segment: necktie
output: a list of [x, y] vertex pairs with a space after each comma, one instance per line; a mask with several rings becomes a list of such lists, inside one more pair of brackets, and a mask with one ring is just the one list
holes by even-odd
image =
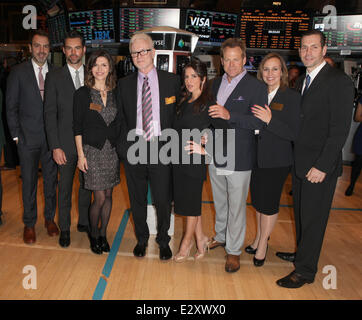
[[75, 86], [76, 90], [80, 88], [81, 86], [80, 78], [79, 76], [79, 72], [77, 69], [75, 72]]
[[303, 95], [305, 94], [309, 86], [310, 82], [311, 79], [309, 75], [306, 76], [304, 91], [303, 89]]
[[42, 67], [39, 67], [39, 71], [38, 75], [39, 81], [39, 88], [42, 99], [43, 101], [44, 99], [44, 80], [42, 72]]
[[145, 77], [144, 80], [142, 88], [142, 119], [144, 135], [145, 140], [149, 141], [152, 137], [153, 136], [152, 115], [152, 105], [151, 92], [150, 87], [148, 81], [148, 77]]

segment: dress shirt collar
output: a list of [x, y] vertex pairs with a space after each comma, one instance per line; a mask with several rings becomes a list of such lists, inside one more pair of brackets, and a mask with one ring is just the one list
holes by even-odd
[[230, 83], [229, 81], [226, 73], [225, 72], [222, 78], [222, 81], [225, 82], [226, 82], [230, 85], [232, 85], [236, 86], [237, 82], [238, 84], [240, 80], [244, 77], [247, 72], [245, 68], [240, 74], [232, 79], [231, 79]]
[[324, 60], [321, 64], [309, 73], [307, 70], [306, 75], [309, 75], [311, 80], [310, 83], [311, 83], [323, 67], [324, 67], [326, 63]]
[[[39, 65], [33, 60], [35, 59], [31, 59], [32, 64], [36, 75], [38, 76], [39, 70]], [[48, 71], [48, 65], [47, 60], [42, 67], [42, 71], [43, 75], [47, 73]]]
[[145, 76], [146, 78], [146, 75], [149, 79], [150, 80], [156, 76], [157, 76], [157, 72], [155, 67], [154, 67], [146, 74], [145, 74], [138, 70], [138, 79], [143, 81], [141, 82], [143, 82]]

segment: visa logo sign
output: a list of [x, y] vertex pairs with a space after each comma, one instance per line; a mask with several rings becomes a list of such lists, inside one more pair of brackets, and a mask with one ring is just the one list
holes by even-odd
[[194, 26], [206, 27], [210, 27], [210, 18], [206, 18], [194, 17], [190, 16], [191, 25]]

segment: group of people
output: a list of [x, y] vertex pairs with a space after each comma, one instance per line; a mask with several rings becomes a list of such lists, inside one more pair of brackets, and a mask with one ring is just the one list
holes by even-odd
[[[292, 171], [295, 222], [296, 226], [296, 251], [292, 253], [278, 252], [280, 259], [294, 262], [295, 271], [276, 282], [282, 287], [295, 288], [314, 281], [317, 266], [337, 179], [342, 171], [341, 151], [349, 131], [354, 93], [353, 84], [346, 74], [325, 64], [326, 45], [323, 33], [313, 30], [303, 35], [299, 52], [307, 72], [296, 81], [296, 90], [288, 88], [288, 70], [282, 57], [276, 53], [266, 55], [260, 65], [256, 79], [245, 71], [246, 47], [242, 39], [230, 38], [223, 42], [220, 52], [224, 75], [208, 82], [206, 65], [195, 57], [183, 68], [182, 83], [177, 75], [155, 69], [154, 63], [155, 51], [152, 39], [145, 33], [134, 33], [129, 44], [129, 51], [137, 71], [117, 81], [113, 59], [106, 50], [93, 51], [83, 66], [82, 61], [86, 48], [82, 35], [72, 30], [64, 40], [63, 50], [66, 60], [64, 67], [57, 69], [48, 64], [49, 42], [47, 34], [41, 31], [35, 33], [29, 46], [33, 59], [17, 66], [10, 72], [7, 88], [7, 114], [10, 131], [18, 147], [22, 179], [24, 242], [30, 244], [36, 242], [35, 227], [37, 218], [36, 195], [39, 160], [44, 178], [45, 226], [50, 236], [58, 235], [59, 229], [55, 222], [57, 180], [60, 236], [59, 243], [62, 247], [70, 246], [72, 188], [76, 167], [80, 169], [78, 205], [79, 209], [78, 231], [89, 233], [91, 251], [97, 254], [111, 250], [105, 235], [112, 208], [112, 190], [120, 181], [120, 160], [124, 165], [137, 242], [132, 254], [137, 257], [145, 257], [149, 238], [147, 219], [147, 193], [150, 186], [157, 217], [157, 241], [161, 260], [171, 259], [173, 255], [169, 245], [170, 214], [173, 200], [175, 213], [186, 216], [186, 230], [173, 261], [182, 263], [188, 259], [195, 237], [197, 250], [194, 259], [202, 259], [208, 251], [222, 246], [226, 252], [225, 271], [231, 273], [239, 270], [246, 229], [246, 201], [250, 186], [252, 204], [256, 211], [257, 229], [254, 241], [244, 249], [254, 256], [254, 265], [259, 267], [264, 264], [270, 236], [277, 220], [282, 189], [288, 174]], [[212, 136], [203, 135], [199, 141], [192, 139], [179, 145], [179, 161], [170, 164], [150, 161], [169, 142], [161, 136], [166, 129], [174, 129], [181, 137], [183, 130], [211, 130]], [[201, 219], [202, 191], [208, 164], [215, 210], [215, 237], [209, 238], [204, 232]], [[147, 148], [145, 163], [130, 162], [129, 153], [134, 143], [128, 136], [132, 130]], [[218, 162], [218, 154], [228, 154], [226, 165]], [[212, 148], [218, 140], [222, 140], [222, 148]]]

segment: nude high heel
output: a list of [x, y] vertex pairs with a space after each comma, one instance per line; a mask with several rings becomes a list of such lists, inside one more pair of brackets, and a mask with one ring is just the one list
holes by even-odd
[[174, 261], [178, 263], [180, 263], [186, 261], [190, 255], [190, 252], [193, 246], [193, 242], [188, 249], [186, 255], [182, 255], [179, 253], [177, 253], [174, 257]]
[[203, 248], [204, 249], [203, 253], [199, 253], [198, 250], [194, 257], [196, 259], [194, 260], [199, 260], [203, 258], [204, 257], [206, 252], [208, 253], [209, 251], [209, 247], [212, 241], [212, 239], [209, 239], [204, 243]]

